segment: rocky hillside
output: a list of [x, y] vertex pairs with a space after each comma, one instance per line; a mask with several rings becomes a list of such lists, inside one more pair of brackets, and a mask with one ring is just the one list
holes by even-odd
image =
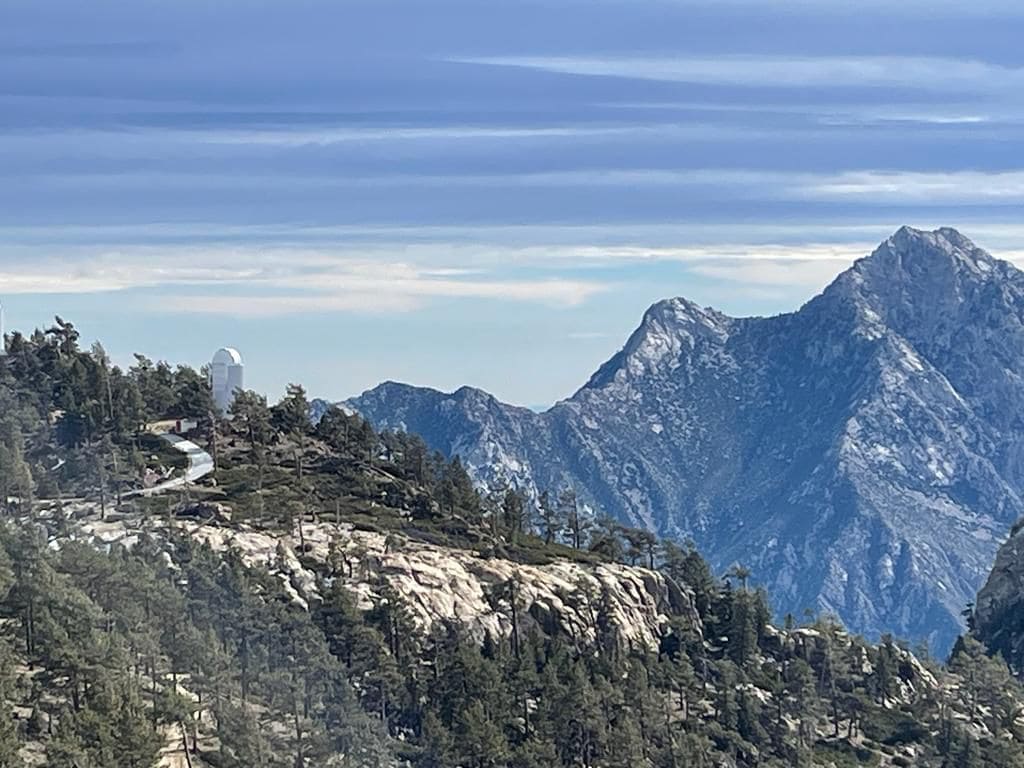
[[509, 482], [534, 491], [572, 486], [593, 507], [665, 535], [694, 538], [719, 572], [740, 561], [770, 590], [779, 610], [797, 613], [808, 607], [834, 612], [852, 628], [876, 635], [887, 630], [946, 650], [961, 629], [961, 611], [983, 581], [1005, 531], [1023, 512], [1024, 456], [1020, 416], [1024, 408], [1024, 274], [996, 259], [950, 228], [927, 233], [904, 227], [797, 312], [772, 318], [732, 318], [677, 297], [653, 305], [621, 351], [601, 367], [576, 394], [542, 414], [502, 404], [485, 393], [465, 387], [452, 395], [388, 382], [346, 403], [381, 428], [407, 429], [447, 455], [459, 455], [479, 483]]
[[1024, 520], [1013, 527], [1010, 538], [1000, 547], [991, 573], [978, 595], [973, 614], [974, 632], [992, 652], [999, 652], [1019, 676], [1024, 672]]
[[[655, 570], [612, 563], [582, 563], [563, 559], [535, 566], [495, 557], [483, 558], [477, 552], [415, 541], [396, 533], [388, 534], [356, 530], [348, 523], [306, 522], [289, 537], [246, 526], [206, 525], [177, 520], [172, 523], [174, 532], [219, 551], [238, 551], [247, 565], [273, 571], [297, 603], [307, 609], [322, 602], [320, 580], [325, 572], [357, 596], [360, 609], [369, 610], [390, 596], [400, 599], [417, 631], [425, 636], [457, 623], [476, 641], [509, 637], [515, 624], [525, 634], [534, 628], [548, 636], [562, 636], [583, 646], [596, 644], [599, 614], [610, 625], [623, 650], [656, 650], [674, 619], [684, 620], [699, 635], [702, 631], [691, 591]], [[167, 521], [128, 518], [114, 521], [87, 520], [73, 532], [74, 537], [102, 546], [133, 546], [142, 533], [168, 538]], [[513, 617], [510, 589], [514, 588], [517, 616]]]

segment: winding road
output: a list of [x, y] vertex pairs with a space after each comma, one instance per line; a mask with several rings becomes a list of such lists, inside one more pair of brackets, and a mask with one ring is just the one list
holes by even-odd
[[173, 449], [185, 454], [188, 462], [184, 476], [173, 478], [149, 488], [129, 492], [123, 496], [150, 496], [167, 491], [177, 489], [194, 482], [213, 472], [214, 466], [212, 457], [209, 453], [193, 442], [168, 431], [155, 432], [162, 439], [170, 444]]

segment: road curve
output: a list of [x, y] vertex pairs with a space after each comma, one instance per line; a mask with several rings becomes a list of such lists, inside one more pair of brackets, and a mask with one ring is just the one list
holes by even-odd
[[167, 432], [157, 433], [159, 437], [167, 442], [176, 450], [185, 454], [188, 464], [184, 475], [170, 479], [152, 487], [131, 492], [125, 495], [149, 496], [183, 487], [188, 483], [193, 483], [214, 471], [213, 457], [206, 451], [193, 442], [177, 435]]

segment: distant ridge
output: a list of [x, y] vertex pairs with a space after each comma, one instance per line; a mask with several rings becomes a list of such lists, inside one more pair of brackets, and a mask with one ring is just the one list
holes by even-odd
[[462, 457], [480, 483], [510, 482], [533, 490], [572, 484], [585, 501], [628, 522], [679, 537], [693, 537], [719, 570], [740, 561], [768, 586], [781, 613], [813, 608], [837, 613], [853, 629], [873, 634], [889, 631], [945, 650], [961, 629], [961, 612], [988, 572], [999, 542], [1024, 509], [1024, 273], [984, 252], [953, 228], [929, 232], [903, 227], [796, 312], [769, 318], [733, 318], [678, 297], [653, 304], [625, 345], [574, 395], [541, 414], [502, 404], [486, 393], [465, 387], [452, 394], [388, 382], [346, 403], [381, 428], [402, 428], [421, 434], [434, 449]]

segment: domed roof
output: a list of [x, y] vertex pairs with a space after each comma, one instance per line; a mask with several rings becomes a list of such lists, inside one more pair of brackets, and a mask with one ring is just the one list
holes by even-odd
[[218, 350], [215, 354], [212, 362], [215, 364], [240, 365], [242, 362], [241, 354], [235, 349], [226, 347]]

